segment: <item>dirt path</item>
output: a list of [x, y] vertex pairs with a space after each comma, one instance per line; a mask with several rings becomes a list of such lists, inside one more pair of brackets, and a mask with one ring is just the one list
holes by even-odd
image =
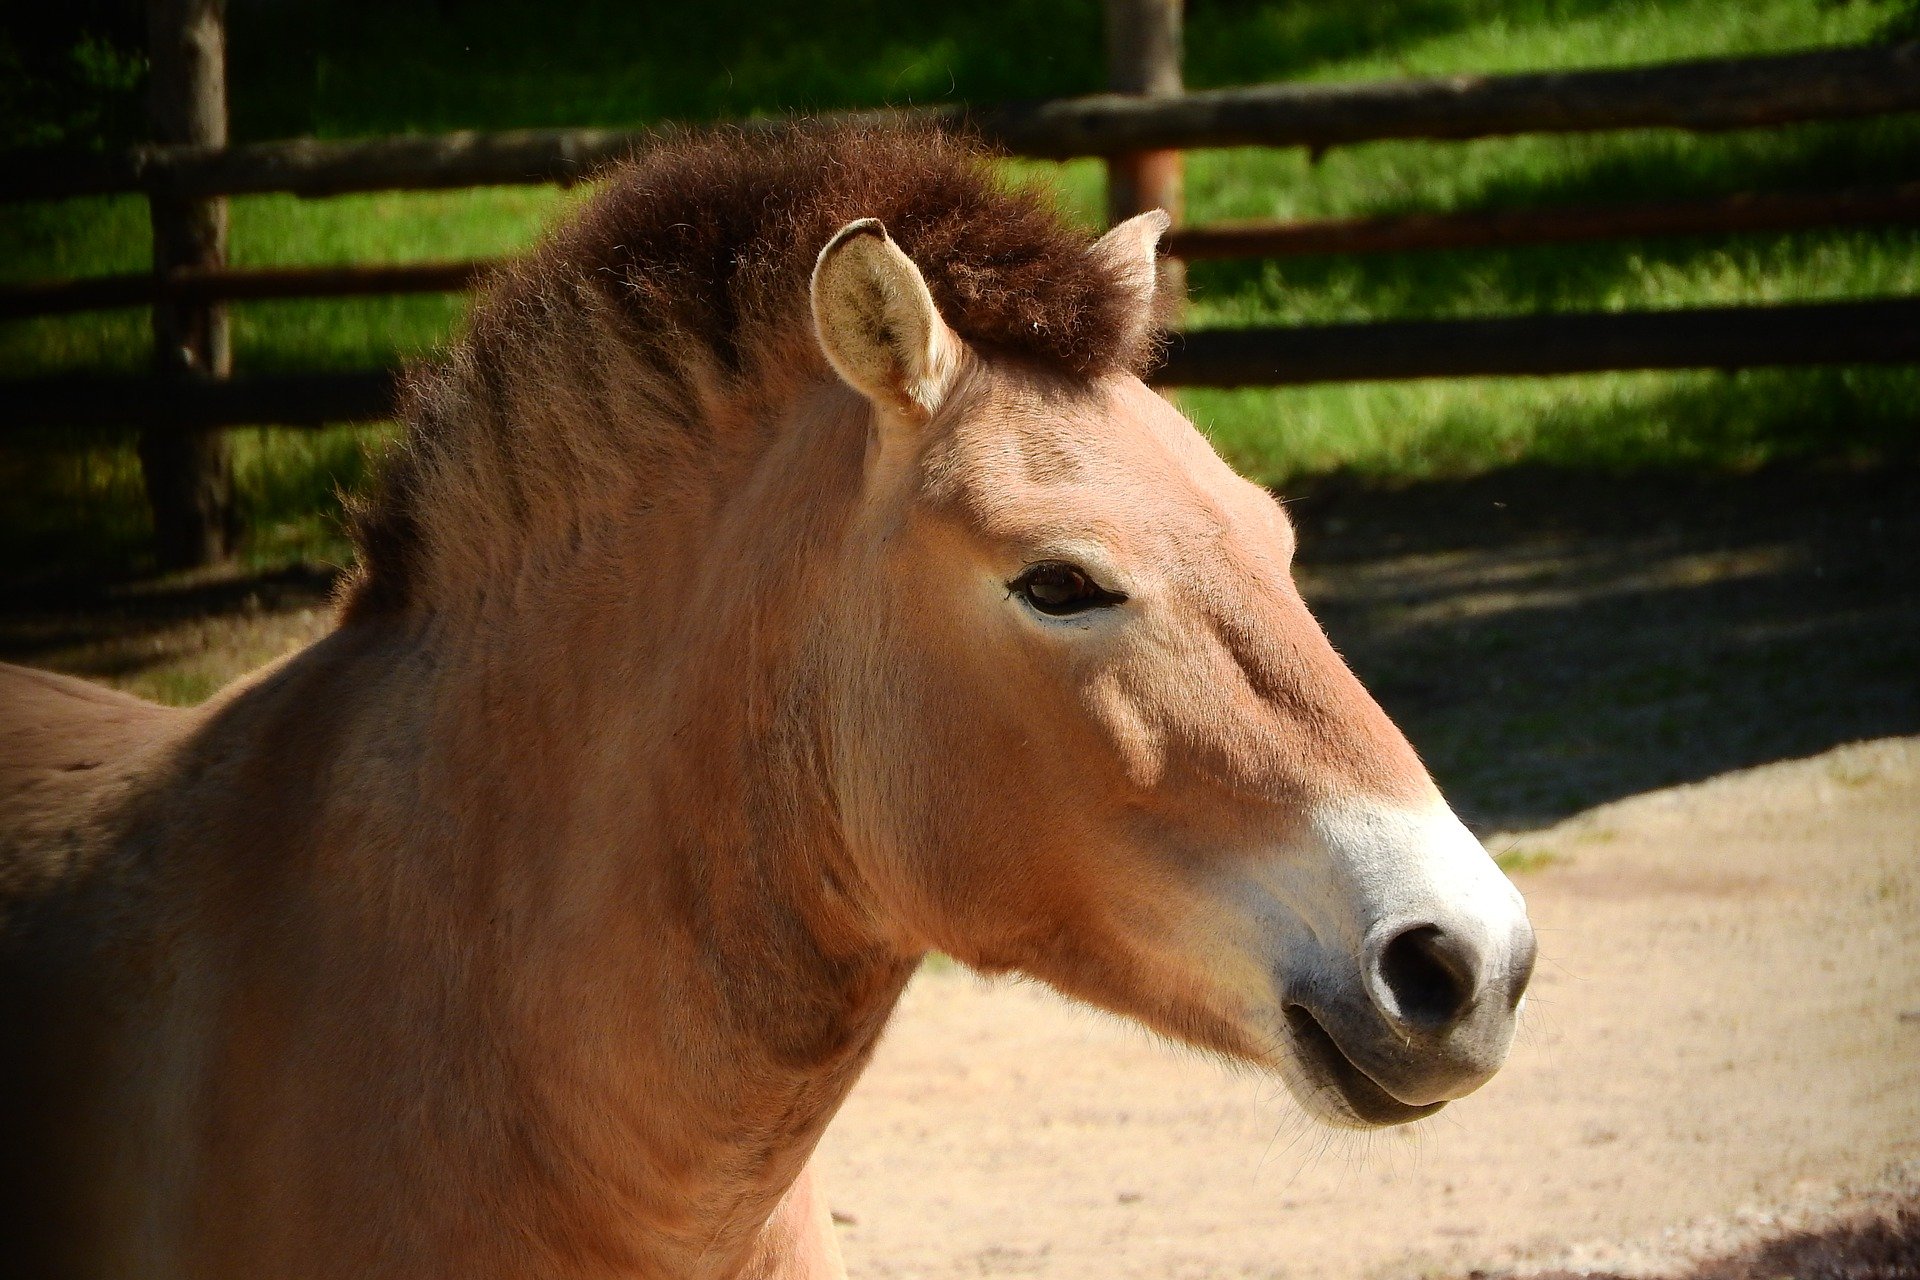
[[1526, 837], [1494, 841], [1537, 868], [1520, 876], [1543, 939], [1543, 965], [1512, 1062], [1488, 1088], [1415, 1129], [1346, 1138], [1308, 1129], [1276, 1090], [1027, 985], [988, 986], [959, 971], [928, 972], [916, 982], [872, 1069], [828, 1135], [823, 1161], [854, 1277], [1392, 1277], [1524, 1262], [1659, 1268], [1690, 1252], [1717, 1252], [1785, 1209], [1816, 1215], [1842, 1185], [1860, 1188], [1920, 1173], [1920, 738], [1862, 744], [1613, 803]]

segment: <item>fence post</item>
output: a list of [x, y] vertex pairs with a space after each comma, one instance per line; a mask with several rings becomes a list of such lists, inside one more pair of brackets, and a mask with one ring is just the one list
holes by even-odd
[[[1105, 0], [1108, 88], [1114, 92], [1149, 97], [1179, 96], [1182, 92], [1182, 32], [1183, 0]], [[1112, 155], [1107, 160], [1108, 213], [1111, 224], [1153, 208], [1165, 209], [1177, 225], [1183, 214], [1183, 155], [1176, 149]], [[1184, 272], [1178, 260], [1165, 259], [1162, 265], [1162, 286], [1177, 293], [1184, 292]]]
[[[222, 431], [157, 419], [143, 429], [138, 447], [154, 523], [157, 559], [162, 570], [218, 563], [231, 552], [237, 533], [229, 443]], [[228, 141], [224, 37], [225, 0], [148, 0], [151, 113], [157, 142], [224, 147]], [[224, 305], [160, 301], [151, 313], [156, 359], [162, 377], [187, 380], [226, 378], [232, 369], [228, 321]], [[184, 267], [208, 268], [225, 265], [228, 208], [223, 198], [189, 199], [158, 188], [149, 194], [155, 273]]]

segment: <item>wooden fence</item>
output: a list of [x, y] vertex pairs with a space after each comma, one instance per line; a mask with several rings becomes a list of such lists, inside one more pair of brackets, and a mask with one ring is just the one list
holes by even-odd
[[[242, 300], [464, 290], [491, 265], [481, 261], [239, 271], [224, 265], [224, 196], [276, 192], [315, 197], [351, 192], [581, 181], [646, 140], [645, 131], [584, 129], [224, 146], [224, 113], [206, 109], [218, 86], [218, 0], [149, 0], [156, 31], [182, 33], [171, 56], [155, 40], [155, 89], [196, 105], [157, 143], [117, 155], [0, 164], [0, 201], [141, 192], [151, 200], [159, 249], [152, 273], [0, 286], [0, 319], [139, 305], [154, 307], [156, 349], [174, 353], [152, 377], [58, 377], [0, 382], [7, 426], [141, 424], [157, 518], [171, 503], [174, 543], [162, 529], [163, 564], [217, 557], [224, 513], [199, 498], [220, 484], [219, 427], [258, 423], [301, 425], [379, 419], [391, 412], [392, 371], [237, 377], [228, 374], [222, 304]], [[1920, 42], [1613, 70], [1180, 91], [1180, 0], [1109, 0], [1110, 94], [1019, 104], [922, 109], [909, 114], [975, 129], [1018, 156], [1106, 158], [1113, 216], [1158, 206], [1180, 211], [1180, 153], [1197, 148], [1246, 146], [1326, 148], [1387, 139], [1457, 140], [1509, 135], [1656, 128], [1704, 132], [1920, 111]], [[1204, 331], [1176, 335], [1158, 379], [1166, 385], [1273, 385], [1319, 381], [1920, 360], [1920, 297], [1855, 302]], [[1670, 203], [1175, 227], [1167, 246], [1176, 259], [1363, 253], [1874, 224], [1920, 224], [1920, 184], [1812, 193], [1761, 193]], [[154, 470], [171, 466], [173, 493], [155, 487]]]
[[[1461, 140], [1540, 133], [1579, 133], [1658, 128], [1713, 132], [1920, 110], [1920, 41], [1897, 44], [1749, 58], [1692, 60], [1640, 68], [1420, 79], [1358, 84], [1266, 85], [1150, 97], [1110, 94], [994, 106], [958, 106], [833, 116], [848, 121], [909, 117], [975, 129], [1017, 156], [1054, 160], [1109, 156], [1158, 148], [1184, 150], [1242, 146], [1327, 148], [1386, 140]], [[81, 156], [0, 167], [0, 201], [37, 200], [131, 192], [200, 196], [288, 193], [311, 197], [363, 192], [580, 181], [648, 139], [647, 130], [551, 129], [338, 141], [306, 139], [229, 147], [155, 144], [112, 156]]]

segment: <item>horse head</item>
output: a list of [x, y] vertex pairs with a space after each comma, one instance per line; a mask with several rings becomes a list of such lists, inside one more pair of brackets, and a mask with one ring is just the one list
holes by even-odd
[[[1186, 418], [1127, 371], [1079, 377], [962, 339], [943, 319], [921, 272], [876, 220], [849, 223], [821, 250], [810, 285], [815, 334], [834, 372], [871, 420], [860, 513], [836, 571], [831, 775], [854, 869], [903, 949], [940, 949], [983, 971], [1020, 971], [1170, 1035], [1277, 1071], [1307, 1110], [1330, 1123], [1370, 1127], [1422, 1117], [1485, 1083], [1506, 1057], [1536, 949], [1520, 896], [1442, 799], [1409, 743], [1345, 665], [1309, 613], [1289, 570], [1295, 538], [1284, 510], [1266, 491], [1233, 473]], [[1140, 330], [1154, 323], [1155, 244], [1167, 220], [1151, 212], [1116, 227], [1089, 249], [1122, 281]]]

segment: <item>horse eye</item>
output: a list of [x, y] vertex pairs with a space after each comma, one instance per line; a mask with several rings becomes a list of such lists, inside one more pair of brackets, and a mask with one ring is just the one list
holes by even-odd
[[1049, 561], [1030, 566], [1008, 586], [1011, 591], [1018, 594], [1032, 607], [1043, 614], [1057, 617], [1070, 616], [1096, 608], [1109, 607], [1126, 601], [1126, 595], [1100, 587], [1081, 567], [1065, 562]]

